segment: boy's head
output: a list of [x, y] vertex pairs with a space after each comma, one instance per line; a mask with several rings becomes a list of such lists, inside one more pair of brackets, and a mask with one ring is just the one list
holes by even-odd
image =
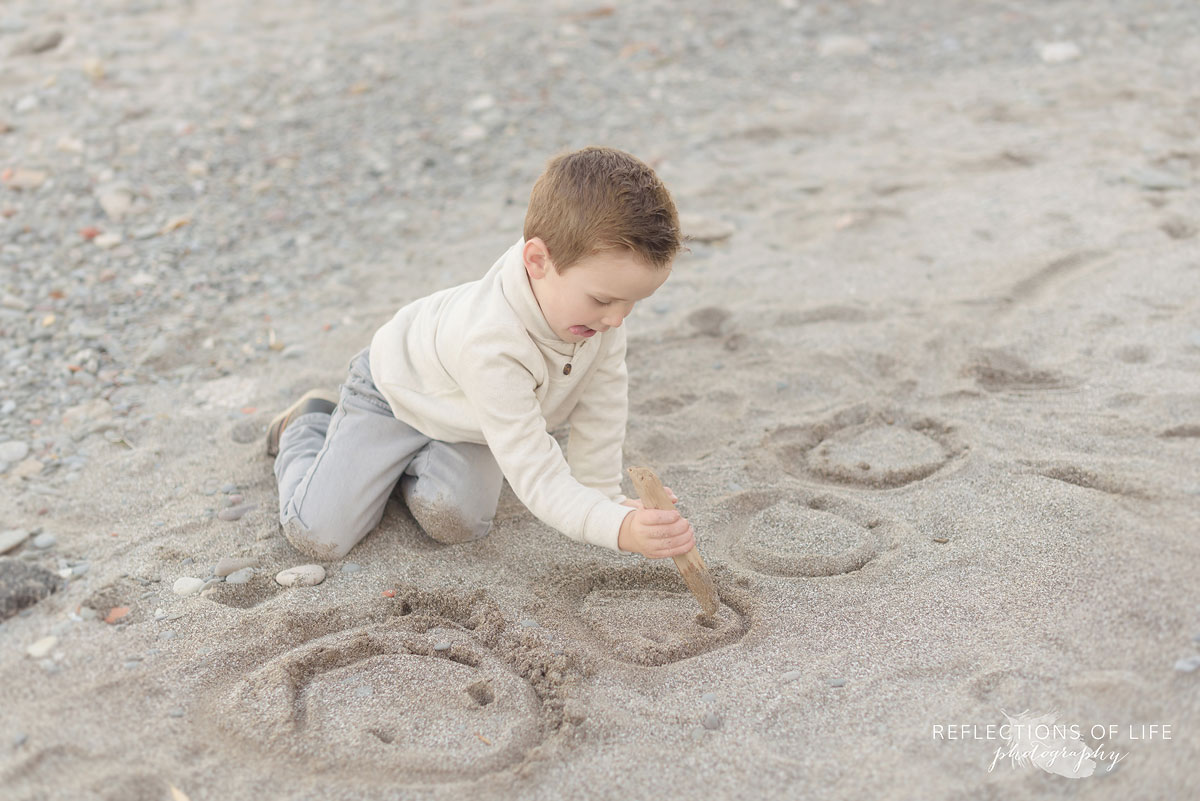
[[524, 227], [524, 261], [535, 296], [554, 332], [565, 341], [578, 341], [621, 324], [636, 302], [652, 294], [667, 279], [674, 257], [683, 246], [678, 215], [669, 193], [650, 167], [628, 153], [608, 147], [589, 147], [553, 158], [532, 189]]

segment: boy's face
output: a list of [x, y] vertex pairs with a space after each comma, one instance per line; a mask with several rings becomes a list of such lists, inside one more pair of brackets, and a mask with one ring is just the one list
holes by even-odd
[[669, 277], [670, 268], [654, 269], [626, 250], [614, 250], [592, 255], [574, 264], [563, 274], [555, 269], [543, 240], [536, 237], [525, 243], [523, 254], [525, 265], [532, 289], [543, 314], [552, 329], [563, 341], [577, 343], [622, 324], [637, 302], [651, 296]]

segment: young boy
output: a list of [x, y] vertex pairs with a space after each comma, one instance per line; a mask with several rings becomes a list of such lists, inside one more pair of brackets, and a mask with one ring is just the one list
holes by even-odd
[[[339, 559], [378, 524], [397, 481], [405, 503], [426, 534], [443, 544], [461, 543], [484, 537], [491, 527], [503, 478], [535, 516], [573, 539], [656, 559], [685, 553], [694, 546], [694, 531], [678, 512], [648, 509], [619, 493], [627, 409], [626, 334], [621, 324], [637, 302], [651, 296], [665, 281], [682, 243], [676, 209], [668, 191], [650, 168], [632, 155], [610, 148], [590, 147], [553, 158], [532, 189], [522, 236], [481, 279], [437, 292], [404, 306], [351, 361], [339, 400], [320, 390], [311, 391], [273, 420], [266, 435], [280, 491], [280, 520], [288, 540], [296, 549], [319, 559]], [[571, 424], [565, 456], [549, 431], [564, 422]]]

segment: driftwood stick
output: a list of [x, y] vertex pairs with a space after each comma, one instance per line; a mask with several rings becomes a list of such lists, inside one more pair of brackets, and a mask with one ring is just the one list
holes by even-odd
[[[689, 552], [672, 557], [684, 581], [701, 606], [705, 614], [709, 616], [715, 615], [719, 607], [719, 599], [713, 580], [706, 567], [697, 548], [693, 547]], [[674, 505], [667, 494], [661, 481], [653, 471], [644, 467], [630, 467], [628, 471], [644, 507], [662, 510], [675, 510]]]

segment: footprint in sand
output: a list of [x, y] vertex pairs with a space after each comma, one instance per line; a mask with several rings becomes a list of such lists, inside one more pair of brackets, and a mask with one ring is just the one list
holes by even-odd
[[583, 568], [561, 571], [546, 582], [541, 606], [558, 619], [563, 633], [599, 658], [611, 658], [633, 664], [650, 667], [666, 665], [735, 643], [750, 630], [752, 617], [747, 597], [728, 582], [717, 582], [721, 605], [716, 615], [707, 618], [673, 567], [669, 568], [627, 569]]
[[470, 596], [408, 588], [368, 605], [294, 614], [287, 609], [269, 610], [244, 623], [257, 637], [238, 638], [242, 645], [218, 656], [224, 676], [240, 677], [203, 703], [219, 741], [235, 749], [242, 759], [250, 751], [287, 762], [299, 758], [317, 770], [353, 774], [357, 781], [377, 777], [381, 789], [399, 784], [423, 784], [460, 781], [515, 767], [535, 746], [578, 722], [568, 713], [564, 688], [579, 676], [574, 661], [506, 620], [495, 601], [480, 591]]
[[787, 490], [749, 490], [723, 499], [721, 503], [730, 519], [717, 528], [724, 533], [732, 558], [758, 573], [774, 576], [799, 578], [836, 576], [860, 570], [882, 553], [894, 547], [900, 538], [912, 533], [911, 528], [901, 522], [881, 517], [865, 507], [850, 500], [824, 493], [812, 493], [803, 489]]
[[830, 482], [879, 489], [899, 487], [928, 477], [965, 454], [968, 449], [952, 427], [929, 418], [915, 417], [897, 409], [873, 409], [864, 405], [837, 413], [830, 418], [810, 424], [781, 426], [768, 431], [760, 446], [748, 454], [747, 469], [759, 479], [771, 482], [778, 471], [799, 477], [815, 478]]

